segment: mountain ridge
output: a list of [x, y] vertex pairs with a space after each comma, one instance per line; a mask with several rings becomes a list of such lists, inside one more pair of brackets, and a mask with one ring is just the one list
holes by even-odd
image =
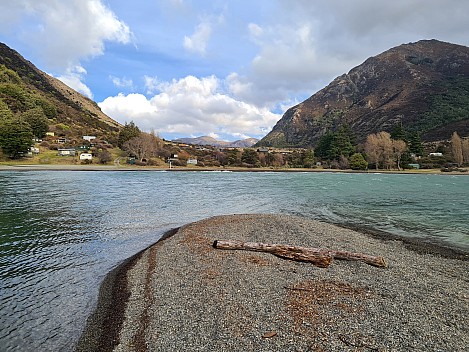
[[232, 142], [218, 140], [212, 137], [208, 136], [199, 136], [201, 137], [189, 138], [179, 138], [171, 141], [173, 142], [189, 144], [196, 145], [208, 145], [216, 147], [233, 148], [247, 148], [252, 146], [259, 141], [254, 138], [249, 138], [241, 140], [237, 140]]
[[456, 131], [462, 136], [469, 136], [469, 47], [433, 40], [423, 40], [418, 42], [400, 45], [368, 59], [348, 72], [336, 78], [328, 85], [301, 103], [288, 109], [269, 134], [260, 140], [257, 145], [274, 146], [313, 147], [325, 133], [338, 130], [342, 125], [348, 125], [356, 136], [358, 141], [364, 141], [368, 134], [384, 131], [390, 132], [395, 125], [400, 124], [409, 131], [420, 133], [424, 141], [433, 141], [449, 139], [452, 132]]
[[[87, 134], [100, 134], [107, 137], [117, 134], [122, 125], [102, 112], [97, 103], [86, 97], [80, 93], [69, 87], [59, 80], [42, 71], [16, 51], [10, 48], [5, 43], [0, 43], [0, 64], [8, 69], [17, 73], [21, 81], [18, 85], [25, 95], [30, 93], [38, 95], [56, 108], [57, 114], [53, 122], [60, 124], [65, 124], [78, 133]], [[21, 112], [21, 109], [27, 108], [20, 102], [14, 104], [10, 104], [12, 108], [13, 112]], [[4, 98], [8, 100], [14, 100], [15, 97], [8, 96], [5, 92], [0, 92], [0, 98]]]

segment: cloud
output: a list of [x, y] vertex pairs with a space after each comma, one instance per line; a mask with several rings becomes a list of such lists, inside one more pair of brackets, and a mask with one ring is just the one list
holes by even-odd
[[99, 0], [70, 0], [66, 1], [46, 0], [39, 1], [33, 0], [18, 0], [15, 6], [10, 7], [6, 10], [9, 15], [17, 20], [9, 26], [18, 25], [19, 35], [24, 42], [28, 42], [42, 57], [50, 69], [65, 70], [76, 65], [83, 59], [102, 55], [104, 51], [104, 43], [108, 41], [126, 44], [130, 42], [132, 35], [128, 26], [117, 18], [115, 14]]
[[110, 75], [112, 76], [109, 77], [112, 82], [113, 82], [114, 86], [118, 87], [119, 88], [133, 88], [133, 83], [132, 79], [128, 79], [125, 77], [121, 78]]
[[203, 56], [206, 51], [206, 47], [212, 33], [212, 27], [211, 23], [207, 22], [201, 22], [196, 28], [194, 33], [190, 36], [185, 36], [184, 38], [183, 45], [185, 49]]
[[41, 59], [47, 71], [53, 71], [57, 73], [60, 80], [88, 96], [92, 96], [91, 91], [83, 82], [86, 72], [79, 72], [76, 68], [82, 66], [82, 60], [89, 59], [103, 54], [105, 49], [105, 42], [129, 43], [132, 38], [132, 34], [128, 26], [117, 18], [115, 14], [100, 0], [70, 0], [66, 1], [48, 0], [15, 0], [13, 4], [2, 7], [0, 17], [2, 24], [0, 28], [2, 32], [15, 31], [18, 38], [32, 48]]
[[374, 0], [358, 0], [353, 2], [341, 0], [320, 1], [300, 0], [278, 1], [278, 6], [256, 22], [246, 23], [246, 33], [250, 40], [258, 49], [248, 66], [230, 77], [229, 83], [232, 94], [238, 99], [259, 105], [279, 104], [300, 97], [305, 98], [325, 86], [333, 79], [360, 64], [369, 57], [403, 43], [433, 38], [468, 45], [467, 14], [469, 10], [469, 2], [458, 0], [451, 0], [443, 7], [439, 1], [417, 0], [413, 1], [401, 0], [390, 2], [378, 2]]
[[271, 112], [266, 108], [260, 108], [232, 98], [223, 91], [224, 82], [213, 76], [198, 78], [191, 76], [169, 82], [162, 82], [158, 84], [159, 93], [149, 99], [141, 94], [120, 94], [113, 97], [109, 97], [99, 104], [102, 110], [108, 115], [122, 123], [132, 121], [145, 130], [155, 129], [162, 136], [185, 136], [206, 134], [210, 132], [226, 138], [244, 136], [260, 137], [265, 135], [278, 120], [280, 116]]
[[64, 83], [78, 92], [83, 94], [89, 98], [93, 100], [93, 95], [90, 88], [84, 83], [83, 84], [84, 78], [87, 72], [83, 67], [79, 66], [75, 66], [66, 70], [65, 74], [55, 77]]
[[155, 77], [151, 77], [146, 75], [144, 77], [144, 84], [147, 94], [152, 94], [158, 91], [160, 82], [156, 76]]

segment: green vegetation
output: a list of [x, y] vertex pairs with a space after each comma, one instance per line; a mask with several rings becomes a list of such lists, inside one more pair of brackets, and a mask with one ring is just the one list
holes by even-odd
[[129, 122], [131, 123], [126, 123], [124, 127], [120, 130], [117, 143], [118, 147], [122, 149], [125, 143], [131, 139], [135, 137], [138, 137], [141, 133], [140, 129], [135, 125], [133, 121]]
[[442, 82], [440, 87], [441, 93], [433, 96], [431, 102], [429, 111], [424, 114], [413, 128], [414, 131], [418, 131], [422, 133], [445, 125], [451, 122], [463, 120], [469, 118], [469, 78], [460, 76], [456, 76], [448, 79]]
[[2, 119], [0, 122], [0, 147], [3, 153], [4, 154], [13, 159], [17, 159], [27, 153], [31, 147], [33, 135], [30, 125], [22, 119]]
[[328, 132], [321, 137], [315, 150], [315, 154], [319, 157], [326, 160], [334, 160], [339, 161], [341, 156], [348, 158], [354, 153], [355, 149], [353, 142], [354, 142], [354, 138], [353, 133], [348, 126], [342, 126], [335, 132]]

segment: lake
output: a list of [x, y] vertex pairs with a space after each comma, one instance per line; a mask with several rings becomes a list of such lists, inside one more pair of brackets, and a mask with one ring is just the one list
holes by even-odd
[[452, 175], [423, 175], [280, 172], [242, 172], [86, 171], [1, 171], [0, 177], [0, 351], [71, 351], [96, 303], [100, 283], [108, 272], [122, 261], [153, 243], [167, 230], [187, 223], [216, 215], [248, 213], [273, 213], [292, 214], [339, 224], [351, 224], [385, 231], [402, 236], [420, 237], [469, 250], [469, 177]]

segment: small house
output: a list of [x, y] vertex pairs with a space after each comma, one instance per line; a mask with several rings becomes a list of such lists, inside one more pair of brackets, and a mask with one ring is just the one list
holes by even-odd
[[92, 154], [90, 153], [81, 153], [79, 157], [81, 161], [82, 160], [92, 160]]
[[197, 165], [197, 159], [195, 158], [190, 158], [187, 160], [187, 164], [190, 165]]
[[443, 157], [443, 154], [440, 152], [433, 152], [428, 154], [430, 155], [428, 156], [433, 157]]
[[86, 135], [81, 137], [83, 138], [81, 139], [89, 141], [90, 142], [95, 139], [96, 139], [96, 136], [90, 136]]
[[61, 137], [57, 139], [56, 142], [56, 143], [60, 144], [64, 144], [70, 142], [70, 140], [64, 137]]
[[76, 150], [73, 148], [59, 148], [58, 151], [58, 155], [61, 156], [75, 156], [76, 154]]

